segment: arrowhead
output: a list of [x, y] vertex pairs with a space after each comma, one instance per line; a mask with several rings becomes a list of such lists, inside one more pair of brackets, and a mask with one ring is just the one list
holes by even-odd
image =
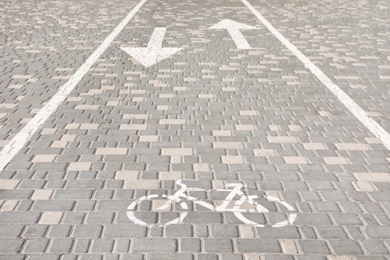
[[183, 49], [181, 48], [128, 48], [122, 48], [124, 47], [120, 48], [124, 51], [139, 62], [146, 67], [148, 67], [152, 66], [165, 59], [168, 58]]
[[246, 24], [240, 23], [229, 19], [225, 19], [210, 27], [209, 29], [257, 29], [257, 28]]

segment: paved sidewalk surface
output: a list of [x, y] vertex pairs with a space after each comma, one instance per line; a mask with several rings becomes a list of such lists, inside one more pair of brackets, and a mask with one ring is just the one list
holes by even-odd
[[[74, 260], [94, 259], [119, 260], [157, 260], [168, 259], [191, 260], [263, 260], [267, 259], [390, 260], [390, 154], [385, 135], [379, 136], [363, 124], [364, 116], [353, 114], [354, 108], [331, 92], [309, 68], [274, 35], [280, 33], [352, 100], [385, 134], [390, 132], [390, 1], [384, 0], [332, 1], [235, 0], [199, 1], [184, 0], [74, 1], [4, 1], [0, 1], [0, 132], [0, 164], [9, 159], [0, 174], [0, 259], [44, 260], [49, 259]], [[118, 34], [110, 40], [100, 56], [96, 56], [78, 82], [74, 76], [115, 29]], [[42, 119], [30, 135], [23, 131], [34, 118]], [[61, 100], [51, 113], [45, 106], [53, 97]], [[76, 83], [67, 95], [57, 92], [68, 82]], [[271, 31], [255, 12], [262, 15], [276, 30]], [[129, 19], [122, 29], [117, 27], [127, 15]], [[23, 142], [20, 147], [7, 144]]]

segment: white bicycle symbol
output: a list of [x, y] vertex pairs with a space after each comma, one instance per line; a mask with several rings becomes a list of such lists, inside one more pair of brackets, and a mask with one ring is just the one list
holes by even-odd
[[[244, 188], [244, 184], [238, 183], [231, 183], [226, 185], [226, 187], [231, 189], [217, 189], [217, 191], [229, 192], [220, 206], [216, 206], [204, 201], [200, 201], [196, 198], [189, 195], [187, 191], [205, 191], [207, 190], [196, 188], [187, 188], [187, 185], [178, 180], [176, 183], [181, 188], [172, 195], [161, 194], [163, 195], [154, 194], [142, 197], [137, 199], [130, 204], [127, 209], [127, 217], [136, 224], [149, 227], [156, 226], [161, 226], [182, 223], [185, 217], [187, 216], [189, 208], [185, 201], [191, 201], [212, 211], [221, 212], [233, 212], [236, 217], [244, 223], [253, 225], [257, 227], [264, 227], [265, 225], [249, 219], [242, 214], [245, 213], [267, 213], [270, 211], [255, 200], [258, 199], [265, 199], [270, 202], [283, 206], [287, 211], [287, 215], [286, 219], [271, 225], [273, 227], [283, 227], [293, 223], [296, 219], [297, 215], [293, 207], [289, 204], [275, 197], [270, 196], [247, 195], [240, 189]], [[178, 217], [164, 224], [149, 224], [136, 217], [135, 212], [142, 202], [147, 200], [156, 201], [166, 200], [163, 204], [155, 209], [160, 210], [165, 210], [171, 208], [175, 203], [181, 207], [184, 211], [180, 211]], [[250, 208], [243, 205], [249, 202]], [[233, 201], [234, 197], [239, 197], [239, 200]], [[227, 207], [233, 203], [233, 207], [229, 208]]]

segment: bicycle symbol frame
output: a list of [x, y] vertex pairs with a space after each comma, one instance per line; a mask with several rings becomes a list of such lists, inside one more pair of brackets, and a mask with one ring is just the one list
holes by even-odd
[[[262, 227], [266, 226], [249, 219], [242, 214], [245, 213], [267, 213], [270, 211], [254, 200], [263, 197], [268, 201], [282, 205], [289, 212], [288, 217], [284, 220], [271, 225], [273, 227], [281, 227], [293, 224], [296, 219], [297, 215], [293, 206], [284, 201], [282, 201], [278, 198], [271, 196], [246, 195], [241, 189], [245, 187], [243, 183], [230, 183], [225, 186], [231, 189], [217, 189], [217, 191], [229, 192], [222, 204], [220, 206], [216, 206], [204, 201], [200, 201], [196, 198], [188, 194], [188, 191], [205, 191], [207, 190], [196, 188], [187, 188], [186, 184], [182, 183], [182, 179], [175, 182], [181, 188], [172, 195], [161, 194], [163, 195], [154, 194], [141, 197], [131, 202], [127, 209], [127, 217], [136, 224], [149, 227], [158, 226], [162, 226], [182, 223], [185, 217], [187, 216], [189, 208], [185, 201], [191, 201], [212, 211], [219, 212], [233, 212], [236, 217], [245, 224], [249, 224], [258, 227]], [[138, 205], [145, 200], [152, 200], [154, 199], [161, 199], [168, 200], [162, 205], [156, 209], [161, 210], [168, 209], [173, 203], [177, 203], [182, 209], [188, 211], [180, 211], [178, 217], [164, 224], [149, 224], [136, 217], [134, 213]], [[227, 208], [228, 206], [237, 195], [240, 198], [234, 202], [233, 208]], [[243, 203], [249, 203], [253, 207], [250, 209], [242, 209]]]

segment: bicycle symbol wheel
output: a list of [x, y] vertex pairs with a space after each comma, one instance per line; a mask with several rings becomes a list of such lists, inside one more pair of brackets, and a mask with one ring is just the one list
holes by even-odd
[[[188, 207], [186, 203], [179, 199], [173, 197], [173, 196], [162, 194], [163, 195], [153, 194], [152, 195], [144, 196], [135, 200], [128, 206], [127, 211], [127, 217], [136, 224], [148, 227], [159, 226], [169, 225], [174, 224], [180, 224], [187, 215], [188, 213]], [[148, 200], [153, 202], [162, 201], [166, 201], [159, 207], [156, 209], [163, 209], [167, 208], [175, 203], [181, 207], [184, 211], [178, 212], [179, 216], [170, 220], [166, 223], [147, 223], [136, 216], [136, 210], [138, 209], [142, 202], [148, 201]]]
[[252, 214], [265, 213], [269, 213], [269, 210], [255, 200], [264, 198], [267, 201], [283, 206], [286, 211], [288, 216], [285, 220], [279, 221], [273, 224], [270, 224], [270, 226], [275, 227], [281, 227], [293, 224], [296, 219], [297, 215], [294, 209], [290, 204], [275, 197], [271, 196], [265, 196], [251, 195], [253, 196], [243, 197], [235, 203], [235, 207], [238, 211], [233, 211], [236, 217], [246, 224], [250, 224], [259, 227], [263, 227], [266, 225], [250, 219], [244, 215], [245, 210], [240, 210], [245, 202], [250, 203], [253, 207], [253, 209], [246, 211]]

